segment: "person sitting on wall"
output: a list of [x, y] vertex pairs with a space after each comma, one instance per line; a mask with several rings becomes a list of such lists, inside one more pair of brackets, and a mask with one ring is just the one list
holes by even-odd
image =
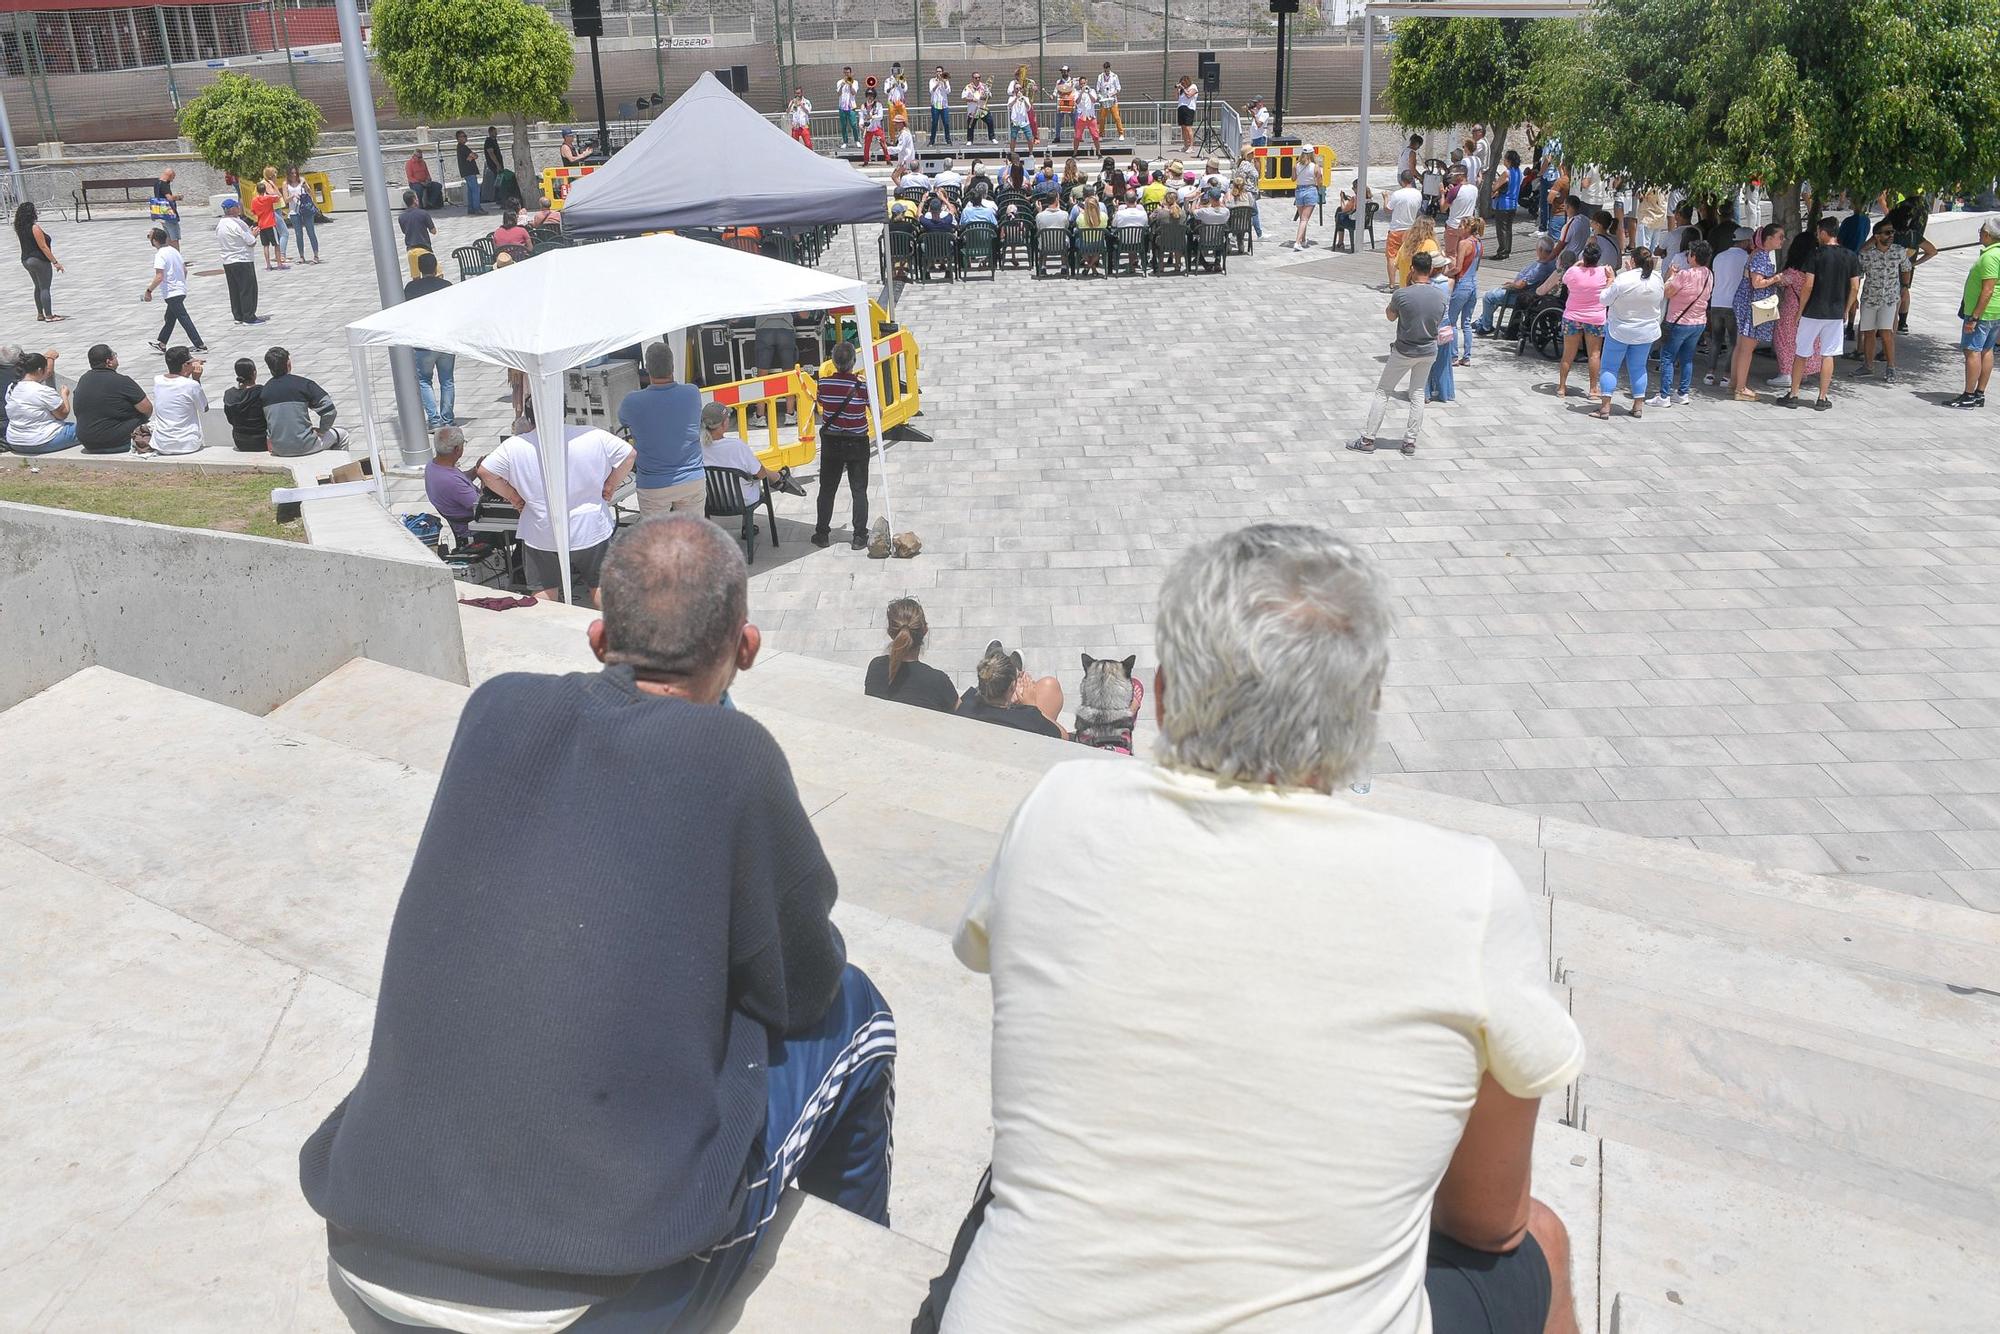
[[762, 638], [748, 618], [747, 569], [734, 541], [702, 518], [667, 514], [635, 524], [604, 561], [603, 614], [587, 630], [599, 673], [505, 673], [484, 683], [468, 698], [390, 929], [364, 1074], [299, 1150], [301, 1192], [326, 1222], [333, 1295], [356, 1328], [544, 1331], [706, 1329], [748, 1268], [792, 1184], [876, 1224], [888, 1225], [895, 1020], [881, 992], [851, 963], [831, 916], [838, 885], [778, 744], [750, 715], [720, 705], [732, 679], [755, 664]]

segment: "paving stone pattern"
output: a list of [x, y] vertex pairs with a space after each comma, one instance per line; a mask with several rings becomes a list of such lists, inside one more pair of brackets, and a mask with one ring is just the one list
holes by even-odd
[[[1553, 398], [1554, 365], [1481, 341], [1452, 406], [1431, 409], [1418, 457], [1349, 454], [1388, 342], [1380, 256], [1297, 255], [1266, 245], [1219, 276], [1066, 283], [1009, 272], [995, 282], [907, 287], [898, 312], [922, 343], [925, 442], [890, 451], [897, 525], [924, 537], [918, 560], [884, 562], [804, 544], [813, 502], [781, 496], [780, 548], [759, 547], [752, 607], [772, 646], [860, 665], [882, 648], [882, 606], [904, 592], [923, 599], [934, 631], [927, 656], [965, 685], [984, 643], [998, 636], [1075, 692], [1080, 655], [1136, 655], [1150, 671], [1158, 582], [1187, 545], [1258, 519], [1329, 523], [1375, 552], [1394, 582], [1398, 625], [1375, 769], [1408, 783], [2000, 911], [2000, 417], [1937, 406], [1959, 388], [1952, 313], [1971, 252], [1949, 252], [1919, 272], [1901, 385], [1855, 381], [1843, 359], [1832, 413], [1736, 404], [1707, 389], [1689, 406], [1601, 424]], [[212, 347], [211, 397], [218, 403], [231, 358], [279, 341], [345, 405], [354, 397], [340, 326], [376, 304], [359, 217], [321, 228], [328, 264], [263, 275], [268, 326], [232, 329], [220, 276], [197, 276], [190, 305]], [[139, 219], [58, 225], [57, 344], [72, 375], [101, 336], [141, 368], [159, 315], [136, 301], [150, 262]], [[459, 414], [482, 450], [506, 429], [500, 372], [460, 363]], [[188, 220], [190, 265], [216, 269], [211, 223]], [[440, 215], [446, 254], [483, 221]], [[25, 276], [8, 302], [30, 331]], [[1285, 209], [1270, 201], [1265, 226], [1276, 241]], [[210, 439], [227, 440], [218, 406]]]

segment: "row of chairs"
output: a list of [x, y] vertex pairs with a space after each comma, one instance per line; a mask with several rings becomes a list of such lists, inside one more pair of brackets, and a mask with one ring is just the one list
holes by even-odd
[[[838, 227], [830, 225], [795, 228], [761, 228], [755, 233], [732, 229], [682, 229], [679, 235], [764, 255], [809, 267], [816, 267]], [[498, 253], [491, 236], [484, 236], [452, 252], [459, 269], [460, 281], [492, 271]], [[517, 262], [537, 253], [571, 247], [582, 243], [563, 232], [559, 225], [530, 226], [528, 230], [533, 241], [533, 248], [507, 247]]]
[[1214, 223], [1189, 225], [1178, 219], [1166, 219], [1152, 226], [1038, 229], [1017, 218], [995, 225], [975, 221], [950, 231], [891, 227], [889, 234], [889, 263], [897, 281], [961, 281], [977, 277], [996, 278], [1002, 269], [1027, 269], [1033, 277], [1077, 278], [1225, 272], [1234, 237], [1230, 224]]

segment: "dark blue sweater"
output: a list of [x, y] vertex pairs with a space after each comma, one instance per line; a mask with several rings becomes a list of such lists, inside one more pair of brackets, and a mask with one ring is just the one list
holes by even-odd
[[844, 946], [829, 918], [836, 885], [777, 743], [747, 715], [639, 692], [627, 668], [595, 674], [498, 676], [469, 697], [391, 928], [367, 1068], [356, 1087], [300, 1150], [301, 1185], [310, 1204], [327, 1219], [332, 1257], [356, 1276], [413, 1294], [521, 1310], [602, 1300], [720, 1240], [737, 1219], [749, 1161], [764, 1129], [768, 1042], [816, 1023], [838, 989]]

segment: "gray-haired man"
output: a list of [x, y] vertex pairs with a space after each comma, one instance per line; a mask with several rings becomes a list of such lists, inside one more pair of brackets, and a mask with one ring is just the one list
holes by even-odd
[[426, 465], [424, 477], [426, 495], [433, 508], [452, 530], [455, 546], [464, 546], [470, 541], [469, 522], [475, 515], [480, 496], [478, 485], [460, 466], [465, 444], [464, 430], [454, 425], [441, 427], [432, 436], [433, 457]]
[[1157, 624], [1158, 762], [1057, 764], [1016, 811], [955, 935], [959, 959], [991, 977], [994, 1001], [991, 1184], [952, 1252], [964, 1258], [943, 1307], [944, 1334], [993, 1329], [1228, 1329], [1253, 1310], [1269, 1328], [1574, 1334], [1566, 1231], [1529, 1193], [1537, 1104], [1580, 1073], [1583, 1041], [1551, 986], [1537, 923], [1521, 881], [1491, 842], [1386, 815], [1345, 795], [1368, 766], [1389, 646], [1390, 593], [1372, 561], [1330, 531], [1303, 525], [1264, 523], [1189, 550], [1163, 582]]

